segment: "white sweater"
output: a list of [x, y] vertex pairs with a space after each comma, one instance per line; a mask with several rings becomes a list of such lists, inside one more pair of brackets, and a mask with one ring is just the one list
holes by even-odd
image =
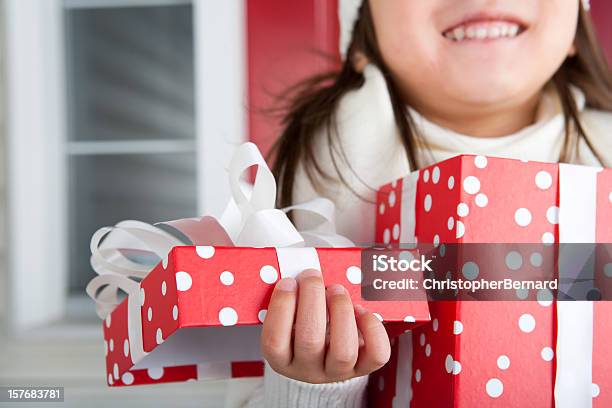
[[[342, 99], [337, 112], [340, 143], [346, 156], [338, 155], [335, 159], [344, 178], [351, 188], [339, 182], [326, 182], [321, 190], [316, 191], [307, 178], [303, 169], [299, 169], [295, 182], [294, 203], [304, 202], [318, 196], [325, 196], [335, 202], [337, 210], [336, 217], [338, 232], [348, 237], [358, 244], [368, 245], [374, 241], [375, 209], [375, 188], [405, 175], [411, 171], [394, 121], [386, 85], [380, 71], [371, 65], [365, 68], [366, 83], [359, 89], [351, 92]], [[558, 161], [564, 138], [564, 120], [558, 96], [554, 88], [548, 86], [542, 94], [535, 123], [511, 135], [487, 138], [462, 135], [436, 125], [414, 111], [409, 111], [428, 148], [422, 145], [416, 153], [420, 168], [463, 153], [551, 162]], [[263, 384], [258, 388], [249, 401], [248, 407], [356, 407], [365, 404], [363, 398], [368, 378], [361, 377], [339, 383], [315, 385], [286, 378], [267, 367]], [[581, 113], [581, 120], [593, 145], [604, 158], [608, 166], [612, 160], [612, 135], [605, 134], [612, 130], [612, 114], [585, 108], [585, 97], [579, 89], [574, 88], [573, 93]], [[320, 133], [316, 147], [324, 170], [335, 175], [325, 136]], [[592, 152], [582, 140], [578, 147], [579, 163], [589, 165], [601, 165]], [[359, 199], [354, 191], [369, 201]]]

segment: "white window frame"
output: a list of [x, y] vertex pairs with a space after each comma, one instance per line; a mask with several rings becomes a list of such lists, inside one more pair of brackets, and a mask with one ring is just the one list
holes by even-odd
[[[63, 8], [89, 4], [88, 0], [43, 0], [34, 1], [5, 0], [7, 93], [8, 220], [9, 324], [15, 332], [42, 326], [63, 318], [66, 312], [68, 271], [67, 149], [66, 92]], [[219, 215], [229, 196], [225, 169], [234, 146], [246, 139], [246, 53], [244, 0], [193, 0], [195, 48], [197, 186], [198, 212]], [[177, 4], [178, 0], [114, 0], [108, 5], [141, 5]], [[100, 4], [100, 0], [92, 0], [91, 4]]]

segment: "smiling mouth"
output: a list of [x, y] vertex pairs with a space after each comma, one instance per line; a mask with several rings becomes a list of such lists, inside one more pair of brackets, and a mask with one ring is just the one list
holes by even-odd
[[517, 37], [525, 31], [526, 27], [516, 22], [501, 20], [494, 20], [482, 21], [478, 21], [466, 22], [455, 26], [441, 33], [445, 38], [455, 42], [478, 41], [490, 40], [511, 39]]

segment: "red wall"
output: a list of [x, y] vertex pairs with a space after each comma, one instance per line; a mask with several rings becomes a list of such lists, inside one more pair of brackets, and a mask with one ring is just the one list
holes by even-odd
[[265, 155], [279, 133], [280, 127], [277, 119], [262, 111], [275, 106], [275, 98], [292, 85], [312, 74], [331, 69], [334, 64], [319, 54], [323, 52], [339, 60], [338, 44], [337, 0], [246, 0], [248, 63], [248, 99], [250, 140], [256, 143]]
[[598, 37], [608, 57], [608, 61], [612, 66], [612, 2], [609, 0], [591, 0], [591, 14], [597, 30]]

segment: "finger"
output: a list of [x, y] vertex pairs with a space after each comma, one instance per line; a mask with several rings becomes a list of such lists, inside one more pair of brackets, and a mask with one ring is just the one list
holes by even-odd
[[298, 275], [298, 301], [295, 326], [294, 347], [294, 357], [292, 362], [302, 367], [312, 370], [323, 370], [325, 347], [326, 323], [326, 308], [325, 289], [321, 275], [321, 272], [313, 269], [309, 269]]
[[292, 348], [292, 334], [296, 307], [297, 295], [297, 283], [295, 279], [291, 278], [283, 278], [277, 283], [270, 300], [266, 315], [264, 320], [261, 338], [261, 346], [263, 355], [273, 368], [277, 369], [289, 365], [293, 357]]
[[358, 304], [355, 308], [357, 312], [357, 326], [362, 334], [365, 345], [361, 348], [355, 370], [358, 375], [364, 375], [376, 370], [386, 364], [390, 357], [390, 342], [386, 331], [382, 323], [378, 318]]
[[330, 335], [329, 347], [326, 355], [325, 366], [326, 372], [331, 376], [340, 376], [348, 372], [352, 373], [356, 363], [359, 349], [357, 328], [353, 306], [347, 291], [342, 285], [336, 284], [327, 288], [327, 302], [330, 325], [329, 329]]

